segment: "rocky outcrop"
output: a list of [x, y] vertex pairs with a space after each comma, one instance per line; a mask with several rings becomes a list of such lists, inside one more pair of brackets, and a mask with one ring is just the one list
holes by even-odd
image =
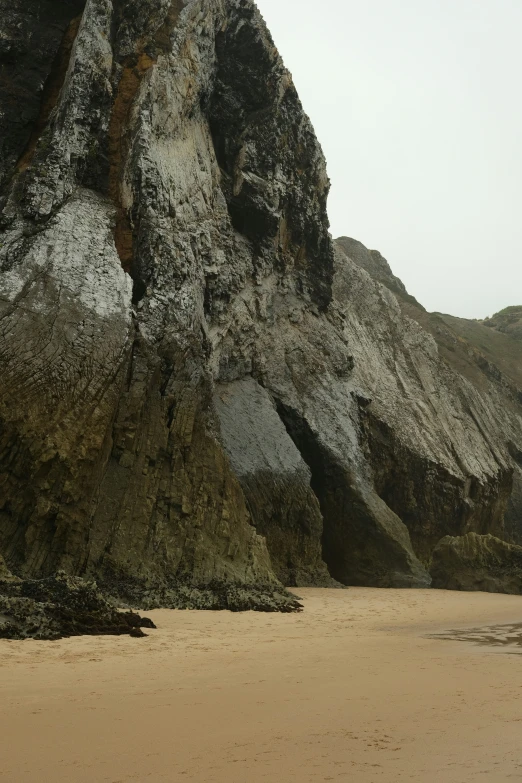
[[513, 338], [518, 340], [522, 340], [522, 305], [507, 307], [490, 317], [479, 322], [484, 326], [508, 335]]
[[[23, 132], [11, 133], [2, 151], [0, 274], [0, 549], [12, 571], [24, 579], [47, 578], [59, 570], [93, 579], [113, 596], [132, 605], [296, 611], [300, 602], [281, 585], [353, 584], [404, 587], [429, 585], [426, 563], [441, 536], [472, 531], [502, 534], [505, 510], [512, 493], [515, 451], [522, 448], [515, 379], [468, 358], [475, 376], [448, 361], [424, 310], [409, 296], [381, 255], [347, 238], [334, 250], [325, 213], [329, 183], [320, 146], [255, 4], [250, 0], [94, 0], [81, 4], [34, 0], [24, 5], [14, 1], [2, 24], [2, 45], [9, 54], [0, 93], [28, 103]], [[34, 45], [37, 80], [27, 76], [30, 45]]]
[[491, 535], [482, 536], [471, 533], [458, 538], [446, 537], [440, 541], [433, 551], [430, 570], [433, 580], [433, 587], [452, 590], [478, 591], [515, 594], [522, 594], [522, 547], [507, 543]]
[[406, 288], [401, 280], [393, 274], [392, 270], [387, 260], [376, 250], [370, 250], [364, 246], [361, 242], [352, 238], [344, 236], [336, 239], [336, 244], [343, 252], [347, 256], [358, 266], [366, 270], [373, 279], [381, 283], [395, 293], [407, 298], [408, 294]]
[[95, 584], [60, 572], [55, 576], [40, 580], [25, 580], [14, 578], [8, 574], [0, 574], [0, 639], [21, 639], [54, 640], [65, 637], [88, 635], [128, 635], [136, 637], [147, 636], [141, 629], [156, 627], [152, 621], [131, 611], [119, 611], [100, 594]]

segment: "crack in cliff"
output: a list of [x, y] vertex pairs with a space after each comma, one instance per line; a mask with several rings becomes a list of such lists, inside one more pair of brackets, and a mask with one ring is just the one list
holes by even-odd
[[162, 53], [167, 54], [171, 48], [171, 36], [178, 22], [179, 17], [185, 6], [183, 0], [172, 0], [166, 15], [164, 22], [155, 34], [154, 39], [157, 46]]
[[277, 411], [288, 433], [311, 472], [310, 486], [318, 500], [323, 520], [322, 549], [322, 556], [332, 577], [346, 584], [346, 576], [342, 564], [342, 553], [338, 545], [339, 538], [347, 535], [346, 529], [342, 522], [342, 515], [336, 514], [335, 487], [341, 485], [338, 474], [342, 469], [338, 466], [320, 443], [303, 416], [293, 409], [276, 400]]
[[50, 120], [53, 111], [57, 105], [62, 88], [64, 84], [73, 48], [79, 29], [82, 17], [81, 13], [71, 20], [64, 35], [43, 88], [40, 111], [27, 145], [17, 163], [16, 171], [21, 174], [29, 167], [33, 159], [39, 141]]
[[170, 50], [170, 40], [184, 6], [182, 0], [174, 0], [170, 5], [164, 21], [151, 42], [141, 43], [138, 53], [125, 58], [121, 64], [121, 73], [113, 105], [108, 132], [109, 174], [108, 193], [116, 208], [116, 215], [114, 231], [115, 246], [123, 268], [133, 279], [133, 303], [137, 304], [146, 293], [146, 285], [139, 275], [135, 267], [134, 250], [134, 231], [129, 213], [122, 203], [121, 184], [126, 158], [129, 152], [129, 142], [125, 135], [128, 119], [133, 105], [143, 79], [148, 71], [155, 65], [159, 54], [167, 54]]
[[122, 70], [113, 106], [108, 132], [109, 168], [109, 195], [116, 207], [116, 218], [114, 230], [115, 245], [123, 268], [127, 273], [131, 274], [133, 262], [133, 232], [131, 222], [128, 214], [122, 203], [121, 196], [121, 182], [125, 159], [128, 149], [125, 138], [125, 130], [130, 111], [144, 75], [154, 64], [155, 60], [143, 51], [138, 57], [133, 56], [125, 59], [122, 65]]

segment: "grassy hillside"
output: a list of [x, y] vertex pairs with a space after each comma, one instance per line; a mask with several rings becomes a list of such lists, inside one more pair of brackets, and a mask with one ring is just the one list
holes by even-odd
[[522, 341], [522, 305], [515, 305], [503, 309], [490, 318], [480, 322], [484, 326], [508, 335], [514, 339]]

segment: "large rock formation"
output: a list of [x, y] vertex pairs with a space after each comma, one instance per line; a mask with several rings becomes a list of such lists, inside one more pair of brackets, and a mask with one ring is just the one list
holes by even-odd
[[[54, 17], [38, 1], [15, 10], [30, 41], [38, 24], [43, 50], [37, 61], [48, 75], [39, 116], [31, 115], [32, 133], [4, 158], [7, 171], [2, 200], [2, 275], [0, 501], [0, 547], [15, 572], [38, 577], [58, 570], [91, 575], [121, 594], [156, 593], [158, 600], [180, 587], [221, 592], [221, 585], [245, 585], [265, 592], [279, 590], [265, 542], [253, 525], [268, 538], [276, 576], [291, 584], [331, 584], [320, 547], [333, 576], [345, 582], [409, 585], [426, 583], [427, 575], [414, 556], [406, 528], [375, 492], [359, 441], [358, 403], [351, 384], [352, 359], [341, 329], [331, 315], [334, 256], [326, 215], [328, 184], [323, 156], [288, 75], [254, 4], [244, 0], [141, 3], [89, 0], [78, 23], [63, 21], [64, 36], [53, 60], [45, 26], [54, 27]], [[253, 424], [233, 432], [227, 400]], [[12, 82], [24, 81], [25, 58], [13, 56], [9, 65]], [[238, 467], [238, 449], [250, 449], [250, 463]], [[264, 425], [273, 426], [274, 438], [262, 439]]]
[[[348, 239], [334, 251], [326, 214], [328, 182], [323, 154], [287, 73], [253, 0], [101, 0], [15, 0], [3, 8], [0, 95], [6, 132], [1, 150], [0, 331], [0, 549], [12, 570], [23, 577], [46, 577], [58, 570], [91, 577], [114, 595], [147, 605], [274, 609], [300, 608], [280, 585], [350, 584], [413, 586], [430, 584], [426, 566], [434, 544], [444, 535], [475, 531], [500, 535], [513, 481], [513, 453], [522, 448], [515, 384], [474, 366], [483, 386], [446, 360], [419, 308], [379, 255]], [[27, 107], [14, 128], [15, 104]], [[404, 309], [418, 307], [419, 318]]]

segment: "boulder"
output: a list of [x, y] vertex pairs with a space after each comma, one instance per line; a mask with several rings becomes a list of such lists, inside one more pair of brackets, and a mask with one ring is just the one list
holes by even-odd
[[508, 543], [491, 535], [479, 535], [474, 532], [460, 537], [445, 536], [433, 550], [430, 570], [433, 588], [453, 590], [476, 591], [515, 594], [522, 594], [522, 547]]

